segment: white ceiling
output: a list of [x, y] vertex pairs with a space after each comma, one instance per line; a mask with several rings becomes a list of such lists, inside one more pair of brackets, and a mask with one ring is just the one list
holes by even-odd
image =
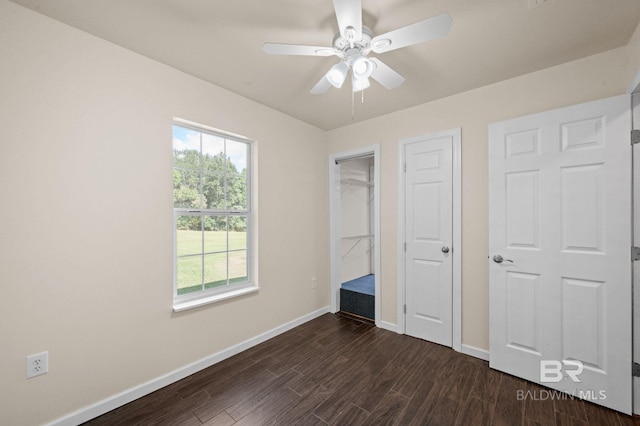
[[535, 0], [362, 0], [364, 23], [377, 35], [447, 11], [453, 19], [453, 26], [447, 38], [381, 54], [380, 58], [407, 79], [399, 89], [388, 91], [375, 82], [364, 93], [364, 105], [356, 93], [353, 118], [351, 89], [348, 83], [323, 95], [310, 95], [311, 88], [338, 59], [334, 57], [273, 56], [262, 53], [262, 43], [269, 42], [330, 46], [338, 27], [330, 0], [12, 0], [17, 3], [300, 119], [326, 130], [332, 129], [573, 60], [627, 44], [640, 20], [640, 0], [550, 0], [530, 11], [528, 3]]

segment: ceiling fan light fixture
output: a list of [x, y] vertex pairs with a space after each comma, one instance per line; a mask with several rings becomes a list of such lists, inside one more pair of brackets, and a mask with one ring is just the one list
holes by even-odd
[[352, 77], [352, 91], [354, 92], [358, 92], [370, 87], [370, 82], [368, 78], [357, 78], [354, 73]]
[[341, 88], [346, 78], [348, 71], [348, 66], [345, 62], [341, 62], [336, 64], [327, 72], [326, 77], [329, 82], [336, 88]]
[[352, 60], [352, 69], [354, 78], [360, 80], [365, 80], [369, 78], [374, 70], [373, 63], [362, 55], [358, 53]]

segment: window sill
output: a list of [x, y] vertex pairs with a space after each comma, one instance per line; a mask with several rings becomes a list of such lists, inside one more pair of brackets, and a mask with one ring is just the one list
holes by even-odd
[[196, 299], [182, 301], [178, 300], [174, 300], [173, 307], [173, 312], [179, 312], [222, 301], [237, 297], [256, 292], [258, 292], [259, 288], [256, 284], [252, 286], [245, 287], [230, 291]]

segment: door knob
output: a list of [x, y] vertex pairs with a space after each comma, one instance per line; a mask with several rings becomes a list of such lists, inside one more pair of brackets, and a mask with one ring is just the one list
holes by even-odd
[[450, 250], [448, 246], [443, 246], [441, 250], [442, 252], [446, 254], [446, 252], [447, 254]]
[[513, 260], [508, 259], [504, 259], [501, 255], [498, 254], [493, 256], [493, 261], [497, 263], [501, 263], [507, 261], [505, 262], [509, 262], [513, 263]]

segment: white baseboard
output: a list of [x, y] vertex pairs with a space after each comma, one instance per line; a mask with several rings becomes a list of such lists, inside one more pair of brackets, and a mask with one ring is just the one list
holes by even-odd
[[[461, 344], [459, 349], [455, 347], [451, 348], [456, 351], [471, 356], [487, 361], [489, 361], [489, 352], [486, 350], [477, 348], [469, 345]], [[383, 321], [379, 321], [376, 325], [380, 328], [401, 334], [403, 334], [399, 327], [395, 324]]]
[[54, 421], [48, 424], [58, 426], [77, 425], [92, 419], [146, 395], [224, 360], [311, 320], [329, 312], [329, 307], [325, 307], [296, 319], [228, 348], [145, 383], [88, 406]]
[[379, 321], [376, 325], [380, 328], [397, 333], [401, 333], [400, 332], [396, 324], [394, 324], [387, 322], [383, 321]]
[[471, 346], [470, 345], [462, 344], [461, 347], [461, 353], [468, 355], [487, 361], [489, 361], [489, 351]]

